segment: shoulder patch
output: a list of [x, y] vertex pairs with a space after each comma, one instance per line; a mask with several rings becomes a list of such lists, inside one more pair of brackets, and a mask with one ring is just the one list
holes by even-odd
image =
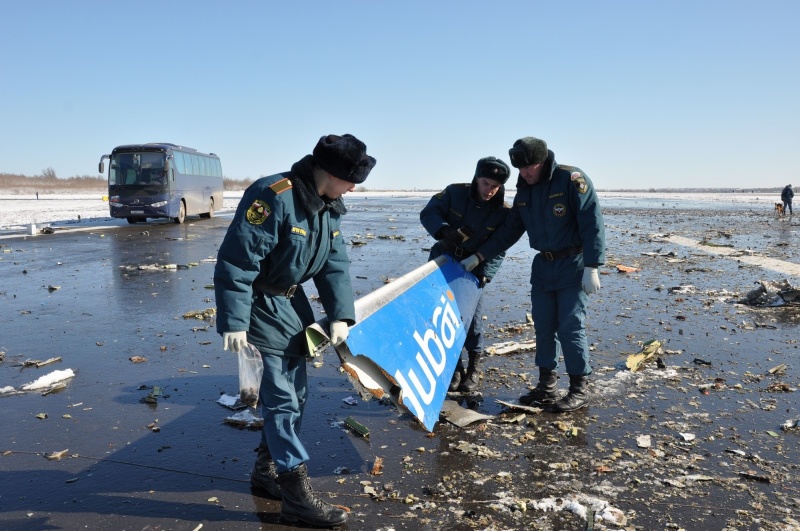
[[573, 172], [570, 177], [571, 180], [580, 194], [585, 194], [588, 190], [588, 185], [583, 175], [579, 172]]
[[259, 200], [255, 200], [246, 212], [246, 218], [249, 223], [255, 225], [259, 225], [263, 223], [271, 213], [271, 210], [269, 206], [265, 201]]
[[284, 192], [292, 188], [292, 183], [289, 178], [285, 178], [276, 182], [269, 186], [269, 187], [276, 195]]

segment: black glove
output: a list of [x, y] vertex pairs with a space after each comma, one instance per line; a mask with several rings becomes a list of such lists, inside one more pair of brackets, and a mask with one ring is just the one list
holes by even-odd
[[435, 236], [437, 240], [441, 240], [449, 246], [456, 247], [460, 247], [470, 236], [474, 235], [474, 231], [470, 228], [466, 226], [459, 229], [446, 225], [437, 231]]

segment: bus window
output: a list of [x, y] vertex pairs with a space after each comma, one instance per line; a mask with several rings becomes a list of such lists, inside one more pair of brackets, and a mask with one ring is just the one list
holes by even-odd
[[173, 160], [175, 165], [174, 168], [177, 173], [181, 174], [185, 174], [185, 168], [184, 164], [183, 153], [174, 150], [173, 155]]

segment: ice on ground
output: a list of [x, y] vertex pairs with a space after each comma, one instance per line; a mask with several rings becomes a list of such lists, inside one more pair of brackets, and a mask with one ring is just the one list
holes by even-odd
[[44, 389], [49, 387], [58, 382], [74, 377], [75, 375], [74, 371], [70, 368], [62, 370], [57, 370], [45, 375], [30, 383], [23, 386], [22, 389], [26, 391]]

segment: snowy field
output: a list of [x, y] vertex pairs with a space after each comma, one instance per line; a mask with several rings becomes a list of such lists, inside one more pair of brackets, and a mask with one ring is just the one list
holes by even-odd
[[[42, 226], [80, 223], [84, 225], [117, 225], [128, 224], [124, 219], [114, 219], [109, 216], [108, 204], [101, 193], [93, 194], [41, 194], [38, 200], [32, 195], [18, 195], [0, 194], [0, 231], [23, 230], [33, 223]], [[712, 208], [719, 208], [723, 205], [729, 206], [771, 209], [779, 197], [768, 194], [724, 193], [657, 193], [635, 192], [598, 192], [601, 202], [604, 206], [660, 208], [691, 203], [706, 203]], [[354, 192], [347, 195], [344, 199], [370, 197], [380, 198], [401, 197], [425, 197], [433, 195], [432, 191], [384, 192]], [[224, 206], [215, 214], [224, 215], [234, 211], [242, 195], [240, 192], [225, 192]], [[514, 197], [509, 191], [506, 197], [508, 202]]]

